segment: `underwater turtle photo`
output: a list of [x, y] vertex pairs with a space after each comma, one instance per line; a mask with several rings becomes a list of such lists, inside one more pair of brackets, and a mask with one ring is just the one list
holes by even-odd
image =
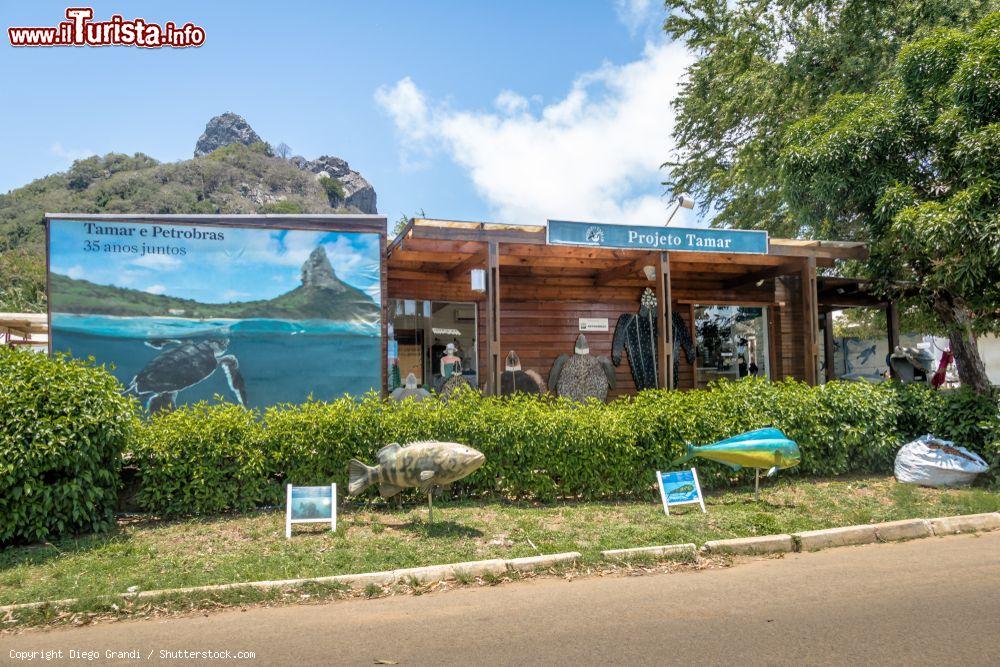
[[555, 390], [558, 395], [577, 401], [584, 401], [588, 398], [596, 398], [601, 401], [606, 401], [609, 390], [615, 387], [616, 381], [614, 368], [610, 360], [605, 356], [591, 356], [585, 335], [580, 334], [577, 339], [573, 355], [564, 354], [557, 357], [549, 376], [549, 387]]
[[219, 367], [223, 370], [229, 387], [240, 404], [245, 406], [247, 402], [246, 386], [236, 356], [227, 353], [229, 342], [228, 338], [210, 338], [202, 340], [155, 339], [147, 341], [146, 345], [162, 352], [150, 361], [132, 380], [128, 389], [144, 400], [147, 408], [151, 412], [174, 409], [178, 393], [208, 379]]

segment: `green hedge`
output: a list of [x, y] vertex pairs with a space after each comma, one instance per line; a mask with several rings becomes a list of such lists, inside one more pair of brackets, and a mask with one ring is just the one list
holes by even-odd
[[[814, 388], [797, 381], [769, 382], [747, 378], [739, 382], [720, 382], [704, 390], [677, 392], [654, 391], [604, 404], [577, 404], [558, 399], [521, 396], [506, 399], [484, 398], [469, 390], [445, 403], [437, 401], [386, 403], [375, 396], [270, 408], [259, 422], [256, 414], [231, 405], [198, 405], [154, 418], [141, 431], [134, 454], [142, 469], [141, 506], [161, 514], [209, 513], [280, 502], [282, 483], [315, 484], [334, 482], [346, 490], [347, 461], [353, 457], [374, 464], [376, 450], [388, 443], [428, 439], [453, 440], [474, 446], [487, 456], [484, 468], [454, 486], [457, 493], [543, 500], [559, 498], [603, 499], [650, 496], [653, 470], [665, 467], [684, 452], [684, 442], [704, 444], [752, 429], [774, 424], [799, 443], [803, 456], [801, 466], [781, 473], [830, 476], [848, 473], [891, 473], [897, 447], [917, 435], [929, 431], [965, 444], [1000, 466], [1000, 426], [996, 401], [964, 391], [932, 392], [923, 388], [837, 382]], [[703, 484], [710, 488], [748, 481], [753, 471], [736, 473], [721, 464], [696, 459]]]
[[64, 534], [101, 530], [113, 525], [120, 475], [122, 452], [132, 435], [134, 402], [122, 395], [123, 388], [108, 371], [87, 362], [55, 359], [25, 350], [0, 347], [0, 544], [48, 539]]

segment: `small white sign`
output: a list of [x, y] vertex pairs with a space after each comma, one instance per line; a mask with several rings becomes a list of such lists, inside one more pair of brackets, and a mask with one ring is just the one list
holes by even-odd
[[291, 537], [292, 523], [329, 523], [332, 531], [336, 531], [337, 521], [337, 498], [336, 483], [325, 486], [316, 486], [300, 487], [290, 484], [286, 485], [286, 539]]
[[600, 331], [607, 332], [609, 329], [609, 320], [606, 318], [579, 318], [579, 331], [583, 332], [592, 331]]

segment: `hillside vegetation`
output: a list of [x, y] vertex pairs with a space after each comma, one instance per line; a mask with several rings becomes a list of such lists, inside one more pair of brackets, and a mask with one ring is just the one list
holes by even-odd
[[115, 153], [79, 160], [67, 171], [50, 175], [0, 196], [0, 311], [44, 312], [45, 308], [44, 227], [40, 224], [45, 212], [181, 214], [338, 213], [350, 211], [334, 207], [344, 202], [331, 178], [321, 178], [271, 154], [266, 143], [250, 145], [230, 144], [201, 157], [173, 163], [161, 163], [141, 152], [131, 156]]

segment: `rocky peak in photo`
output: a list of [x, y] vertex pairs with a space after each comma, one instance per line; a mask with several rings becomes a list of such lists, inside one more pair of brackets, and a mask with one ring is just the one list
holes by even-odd
[[303, 287], [309, 287], [327, 289], [341, 294], [347, 287], [337, 277], [326, 253], [322, 247], [316, 247], [303, 264], [301, 276]]
[[257, 134], [243, 117], [231, 112], [227, 112], [209, 120], [203, 133], [197, 141], [194, 153], [195, 158], [206, 155], [219, 148], [229, 145], [238, 143], [248, 146], [262, 141], [261, 137]]

